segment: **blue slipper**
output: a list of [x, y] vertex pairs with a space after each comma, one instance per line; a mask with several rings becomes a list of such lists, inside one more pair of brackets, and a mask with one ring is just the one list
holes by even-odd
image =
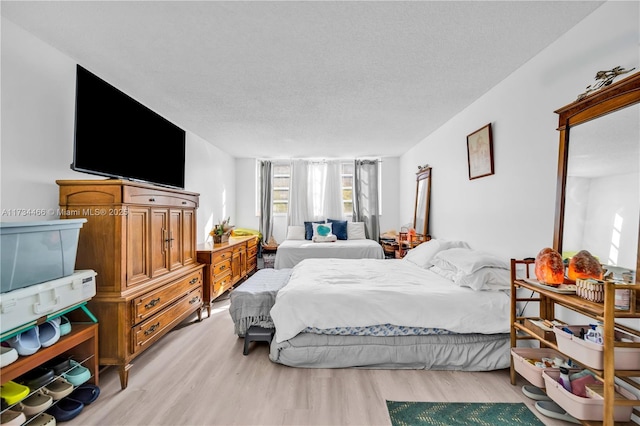
[[7, 340], [7, 343], [17, 351], [19, 355], [24, 356], [32, 355], [38, 351], [41, 347], [38, 332], [39, 331], [38, 327], [33, 327]]
[[90, 404], [96, 400], [100, 394], [100, 390], [98, 386], [91, 384], [84, 384], [75, 389], [69, 396], [69, 398], [77, 400], [81, 402], [86, 405]]
[[63, 398], [47, 410], [47, 413], [51, 415], [55, 418], [57, 422], [61, 422], [68, 421], [76, 417], [84, 409], [84, 404], [79, 401], [74, 400], [69, 398]]

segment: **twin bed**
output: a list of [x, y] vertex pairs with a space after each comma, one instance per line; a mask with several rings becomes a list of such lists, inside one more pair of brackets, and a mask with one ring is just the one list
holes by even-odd
[[[509, 272], [507, 263], [493, 256], [472, 250], [465, 243], [431, 240], [410, 251], [405, 259], [305, 259], [292, 268], [283, 271], [270, 311], [263, 310], [275, 329], [269, 357], [274, 362], [295, 367], [318, 368], [337, 368], [352, 367], [398, 369], [424, 369], [485, 371], [509, 367]], [[243, 315], [236, 312], [235, 323]], [[234, 291], [242, 292], [244, 284]], [[251, 325], [245, 321], [243, 327]]]
[[366, 258], [375, 259], [384, 259], [384, 253], [381, 245], [375, 241], [368, 239], [355, 239], [350, 240], [338, 240], [334, 242], [322, 243], [317, 243], [310, 240], [285, 240], [278, 246], [274, 266], [275, 269], [281, 269], [292, 268], [304, 259], [313, 258], [331, 258], [354, 259], [362, 259]]

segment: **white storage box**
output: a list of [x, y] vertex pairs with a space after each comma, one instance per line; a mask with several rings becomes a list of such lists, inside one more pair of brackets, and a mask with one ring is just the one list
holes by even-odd
[[535, 359], [539, 360], [543, 358], [561, 358], [565, 363], [568, 359], [562, 353], [550, 348], [512, 348], [511, 352], [513, 359], [514, 369], [533, 385], [539, 388], [544, 388], [545, 384], [542, 375], [543, 368], [538, 367], [528, 361], [528, 359]]
[[3, 333], [29, 323], [47, 315], [63, 310], [74, 305], [91, 299], [96, 293], [95, 270], [79, 270], [69, 276], [5, 293], [0, 294], [0, 332]]
[[78, 243], [79, 231], [86, 219], [67, 219], [33, 222], [8, 222], [0, 223], [0, 293], [3, 293], [71, 275], [74, 271]]
[[[590, 330], [588, 325], [577, 325], [579, 326], [555, 326], [554, 331], [556, 334], [558, 349], [573, 359], [594, 369], [600, 370], [604, 369], [603, 352], [604, 346], [579, 338], [580, 329]], [[621, 370], [640, 370], [640, 348], [630, 348], [616, 347], [614, 350], [614, 368]], [[639, 338], [619, 330], [615, 330], [615, 339], [620, 340], [623, 338], [636, 342], [640, 342]], [[561, 329], [566, 327], [574, 333], [573, 335]]]
[[[567, 391], [558, 381], [560, 374], [559, 369], [545, 369], [542, 374], [546, 385], [546, 392], [548, 396], [568, 413], [577, 419], [581, 420], [602, 421], [604, 410], [604, 399], [581, 397]], [[629, 422], [633, 408], [632, 406], [614, 406], [614, 418], [615, 422]], [[619, 386], [615, 385], [615, 389], [619, 394], [628, 399], [637, 399], [634, 395]]]

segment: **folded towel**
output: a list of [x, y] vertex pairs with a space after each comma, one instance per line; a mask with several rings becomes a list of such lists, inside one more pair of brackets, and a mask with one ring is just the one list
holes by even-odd
[[337, 241], [337, 236], [333, 234], [330, 234], [326, 236], [315, 235], [312, 237], [312, 241], [320, 243], [321, 242], [333, 242]]

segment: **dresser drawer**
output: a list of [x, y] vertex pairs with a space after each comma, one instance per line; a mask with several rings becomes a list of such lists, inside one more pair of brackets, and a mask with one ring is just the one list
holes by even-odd
[[229, 271], [230, 273], [231, 269], [231, 259], [229, 259], [222, 262], [212, 265], [212, 273], [214, 277], [218, 277], [221, 274], [223, 274]]
[[198, 206], [198, 197], [183, 193], [174, 193], [170, 191], [166, 191], [140, 187], [125, 186], [123, 189], [123, 202], [128, 203], [155, 206], [153, 205], [162, 206], [189, 207], [194, 208]]
[[257, 269], [257, 258], [255, 257], [250, 257], [247, 261], [247, 271], [250, 273]]
[[217, 276], [213, 284], [213, 293], [216, 295], [222, 294], [227, 289], [231, 287], [232, 277], [231, 271], [229, 268], [228, 272], [220, 276]]
[[253, 245], [255, 246], [249, 247], [248, 247], [247, 251], [247, 255], [249, 258], [253, 256], [257, 256], [257, 252], [258, 250], [257, 246]]
[[253, 247], [257, 247], [258, 238], [252, 238], [247, 241], [247, 247], [249, 248]]
[[217, 264], [222, 262], [228, 259], [231, 259], [232, 255], [232, 251], [233, 250], [229, 249], [226, 250], [214, 253], [212, 261], [212, 264]]
[[132, 352], [135, 353], [145, 349], [146, 345], [151, 343], [171, 329], [175, 326], [177, 322], [182, 321], [189, 313], [193, 312], [202, 306], [202, 288], [200, 287], [187, 294], [170, 306], [137, 326], [133, 327], [132, 336]]
[[238, 245], [233, 247], [233, 254], [241, 253], [246, 251], [246, 248], [244, 244], [240, 245]]
[[176, 282], [171, 283], [149, 292], [140, 297], [132, 300], [133, 310], [132, 325], [143, 321], [158, 312], [184, 295], [198, 287], [202, 288], [202, 270], [200, 270], [188, 275]]

